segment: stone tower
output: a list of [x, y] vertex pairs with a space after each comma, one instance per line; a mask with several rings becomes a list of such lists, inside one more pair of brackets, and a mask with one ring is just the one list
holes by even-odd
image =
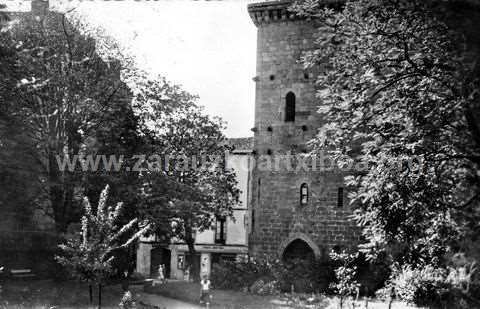
[[314, 48], [314, 21], [302, 19], [287, 10], [292, 1], [283, 0], [257, 3], [248, 6], [249, 13], [258, 30], [257, 39], [256, 92], [254, 138], [254, 148], [257, 165], [253, 172], [251, 201], [252, 223], [250, 238], [250, 252], [254, 255], [268, 254], [284, 258], [312, 258], [319, 260], [328, 257], [328, 252], [332, 249], [350, 247], [358, 241], [359, 232], [347, 216], [351, 214], [343, 187], [343, 175], [337, 171], [324, 171], [311, 165], [309, 169], [291, 170], [273, 167], [269, 170], [259, 168], [260, 162], [270, 156], [273, 163], [275, 157], [290, 154], [292, 159], [297, 155], [306, 152], [306, 143], [314, 137], [322, 121], [317, 112], [319, 100], [315, 98], [314, 77], [318, 72], [306, 71], [299, 62], [302, 52]]

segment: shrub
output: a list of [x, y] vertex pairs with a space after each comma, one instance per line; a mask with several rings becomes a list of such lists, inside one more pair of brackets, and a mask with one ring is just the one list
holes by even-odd
[[391, 278], [385, 289], [378, 293], [386, 295], [385, 291], [393, 288], [395, 292], [395, 296], [404, 301], [415, 304], [419, 306], [427, 306], [430, 308], [450, 308], [455, 309], [480, 308], [479, 296], [476, 283], [468, 281], [471, 276], [466, 276], [463, 270], [456, 268], [436, 268], [430, 265], [414, 268], [410, 266], [394, 267]]
[[335, 275], [336, 281], [332, 285], [333, 290], [340, 296], [340, 306], [342, 309], [343, 303], [343, 298], [355, 295], [359, 292], [360, 285], [357, 280], [357, 270], [356, 261], [358, 257], [358, 254], [350, 254], [345, 252], [339, 253], [331, 252], [330, 256], [338, 265], [335, 269]]
[[233, 262], [223, 262], [213, 265], [211, 275], [212, 283], [217, 287], [223, 289], [246, 290], [256, 294], [274, 294], [280, 291], [290, 291], [292, 286], [296, 292], [311, 292], [325, 289], [328, 284], [323, 281], [331, 279], [331, 268], [324, 265], [302, 260], [296, 260], [288, 262], [284, 262], [267, 258], [251, 259], [249, 261]]
[[243, 288], [250, 288], [257, 280], [261, 279], [267, 282], [273, 281], [275, 279], [272, 271], [274, 264], [267, 259], [263, 259], [252, 259], [245, 261], [235, 262], [227, 261], [223, 261], [217, 264], [212, 264], [211, 278], [213, 285], [221, 289], [230, 289], [239, 290]]

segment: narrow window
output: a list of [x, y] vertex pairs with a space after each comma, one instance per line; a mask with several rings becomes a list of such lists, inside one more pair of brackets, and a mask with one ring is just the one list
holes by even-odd
[[254, 233], [255, 229], [255, 211], [256, 210], [252, 209], [251, 214], [251, 233]]
[[339, 208], [343, 208], [344, 200], [343, 198], [344, 194], [344, 189], [343, 187], [339, 187], [338, 189], [337, 198], [337, 207]]
[[226, 218], [224, 217], [218, 217], [216, 218], [215, 235], [215, 243], [218, 244], [225, 244], [226, 242]]
[[289, 92], [286, 96], [285, 111], [285, 122], [294, 122], [295, 120], [295, 95], [293, 92]]
[[300, 187], [300, 203], [303, 207], [304, 206], [308, 204], [308, 185], [305, 183], [303, 183]]
[[257, 203], [260, 203], [261, 193], [261, 180], [259, 177], [258, 181], [257, 196]]

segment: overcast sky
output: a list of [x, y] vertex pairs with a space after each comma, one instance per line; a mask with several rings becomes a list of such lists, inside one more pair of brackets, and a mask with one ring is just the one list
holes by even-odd
[[[254, 83], [252, 79], [255, 75], [256, 29], [249, 17], [246, 4], [260, 0], [200, 1], [183, 0], [135, 1], [130, 0], [120, 1], [85, 0], [81, 2], [70, 2], [70, 6], [74, 6], [88, 15], [90, 20], [102, 26], [116, 38], [131, 46], [134, 53], [148, 69], [165, 77], [172, 82], [182, 85], [185, 90], [200, 96], [199, 104], [205, 106], [206, 112], [223, 118], [228, 123], [226, 133], [228, 137], [252, 136], [254, 108]], [[0, 0], [10, 5], [13, 0]], [[51, 0], [52, 7], [58, 1]]]

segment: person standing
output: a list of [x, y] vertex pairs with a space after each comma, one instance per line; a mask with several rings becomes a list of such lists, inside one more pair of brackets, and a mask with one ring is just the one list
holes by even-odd
[[159, 268], [158, 271], [159, 275], [158, 279], [161, 284], [165, 283], [165, 268], [163, 264], [162, 264], [158, 266], [160, 267]]
[[210, 293], [211, 283], [207, 275], [204, 275], [201, 281], [200, 280], [201, 289], [200, 304], [204, 304], [208, 307], [210, 303]]

